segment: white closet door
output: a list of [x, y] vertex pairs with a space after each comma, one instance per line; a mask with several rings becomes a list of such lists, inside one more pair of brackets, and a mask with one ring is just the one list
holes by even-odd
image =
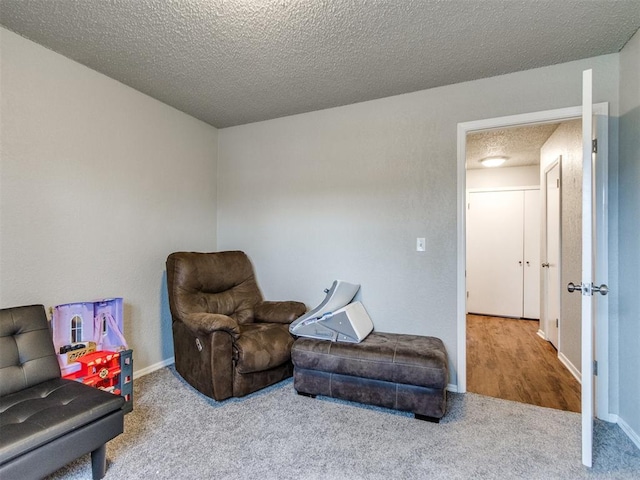
[[527, 318], [536, 319], [540, 318], [540, 226], [541, 219], [540, 212], [540, 197], [539, 190], [524, 190], [524, 282], [523, 317]]
[[502, 191], [498, 192], [469, 192], [467, 216], [467, 285], [468, 295], [467, 308], [470, 313], [516, 317], [522, 317], [523, 299], [523, 226], [524, 196], [523, 191]]

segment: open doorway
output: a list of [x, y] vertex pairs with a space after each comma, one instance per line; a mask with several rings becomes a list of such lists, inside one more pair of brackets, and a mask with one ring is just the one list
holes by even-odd
[[[493, 118], [459, 123], [457, 129], [457, 184], [458, 188], [457, 221], [457, 329], [456, 380], [457, 391], [463, 393], [467, 391], [466, 309], [466, 138], [468, 133], [521, 125], [558, 122], [582, 117], [582, 106], [572, 107]], [[603, 278], [608, 277], [608, 220], [607, 213], [608, 131], [608, 103], [593, 104], [598, 145], [597, 161], [594, 166], [595, 180], [595, 214], [597, 227], [592, 240], [597, 251], [595, 267]], [[608, 346], [609, 338], [608, 305], [607, 298], [603, 297], [596, 304], [596, 315], [594, 337], [595, 354], [598, 364], [598, 377], [595, 383], [595, 411], [598, 418], [613, 422], [609, 409], [609, 361]]]
[[[505, 399], [576, 412], [580, 411], [579, 363], [580, 359], [580, 330], [574, 328], [580, 321], [580, 298], [567, 298], [560, 308], [562, 278], [561, 257], [561, 231], [566, 228], [566, 246], [580, 243], [580, 203], [572, 200], [580, 197], [581, 123], [578, 119], [471, 132], [466, 138], [466, 257], [467, 385], [469, 391]], [[571, 248], [564, 252], [567, 260], [580, 265], [579, 249]], [[566, 169], [563, 178], [567, 188], [561, 190], [560, 164], [563, 156]], [[499, 159], [503, 164], [487, 168], [486, 159], [493, 164]], [[560, 345], [560, 332], [564, 333], [564, 345]]]
[[[456, 384], [458, 392], [463, 393], [467, 391], [466, 307], [466, 137], [468, 133], [520, 125], [556, 122], [582, 117], [582, 106], [570, 107], [459, 123], [457, 129], [457, 184], [458, 188], [457, 221], [457, 339], [456, 366]], [[597, 229], [594, 233], [593, 242], [598, 253], [596, 257], [595, 268], [604, 279], [608, 277], [608, 226], [607, 205], [608, 191], [607, 187], [608, 157], [608, 103], [593, 104], [598, 145], [597, 161], [594, 167], [595, 179], [595, 213]], [[597, 359], [598, 375], [595, 385], [595, 413], [598, 418], [609, 421], [615, 421], [609, 412], [609, 331], [607, 298], [603, 297], [596, 304], [596, 315], [594, 335], [595, 358]]]

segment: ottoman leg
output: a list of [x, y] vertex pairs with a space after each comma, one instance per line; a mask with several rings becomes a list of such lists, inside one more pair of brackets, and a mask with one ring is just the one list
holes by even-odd
[[414, 418], [419, 420], [426, 421], [434, 423], [439, 423], [440, 419], [436, 417], [433, 417], [416, 413], [415, 412], [414, 417]]
[[296, 391], [298, 395], [305, 396], [305, 397], [316, 398], [316, 395], [314, 394], [307, 393], [299, 391]]

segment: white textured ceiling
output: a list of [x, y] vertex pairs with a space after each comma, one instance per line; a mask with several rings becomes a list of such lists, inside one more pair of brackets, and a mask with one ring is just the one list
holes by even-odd
[[540, 149], [556, 129], [560, 123], [544, 124], [498, 129], [470, 134], [467, 136], [466, 155], [466, 163], [467, 169], [485, 168], [479, 163], [482, 159], [494, 156], [503, 156], [508, 158], [502, 167], [531, 166], [540, 164]]
[[249, 0], [0, 0], [0, 23], [5, 27], [215, 126], [225, 127], [347, 104], [620, 51], [640, 25], [640, 0]]

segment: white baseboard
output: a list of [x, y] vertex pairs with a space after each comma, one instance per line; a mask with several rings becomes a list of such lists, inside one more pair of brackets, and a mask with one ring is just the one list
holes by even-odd
[[627, 435], [640, 450], [640, 435], [631, 428], [622, 418], [618, 417], [617, 422], [620, 427]]
[[578, 381], [581, 385], [581, 373], [569, 360], [563, 353], [559, 352], [558, 353], [558, 358], [566, 367], [570, 372]]
[[133, 378], [136, 379], [148, 374], [165, 367], [176, 362], [173, 356], [169, 358], [162, 361], [141, 369], [139, 370], [134, 370]]
[[611, 423], [617, 424], [619, 418], [616, 414], [608, 413], [609, 414], [605, 414], [605, 416], [598, 416], [597, 418], [604, 421]]
[[537, 335], [543, 339], [543, 340], [548, 341], [548, 339], [545, 333], [540, 329], [537, 331]]

